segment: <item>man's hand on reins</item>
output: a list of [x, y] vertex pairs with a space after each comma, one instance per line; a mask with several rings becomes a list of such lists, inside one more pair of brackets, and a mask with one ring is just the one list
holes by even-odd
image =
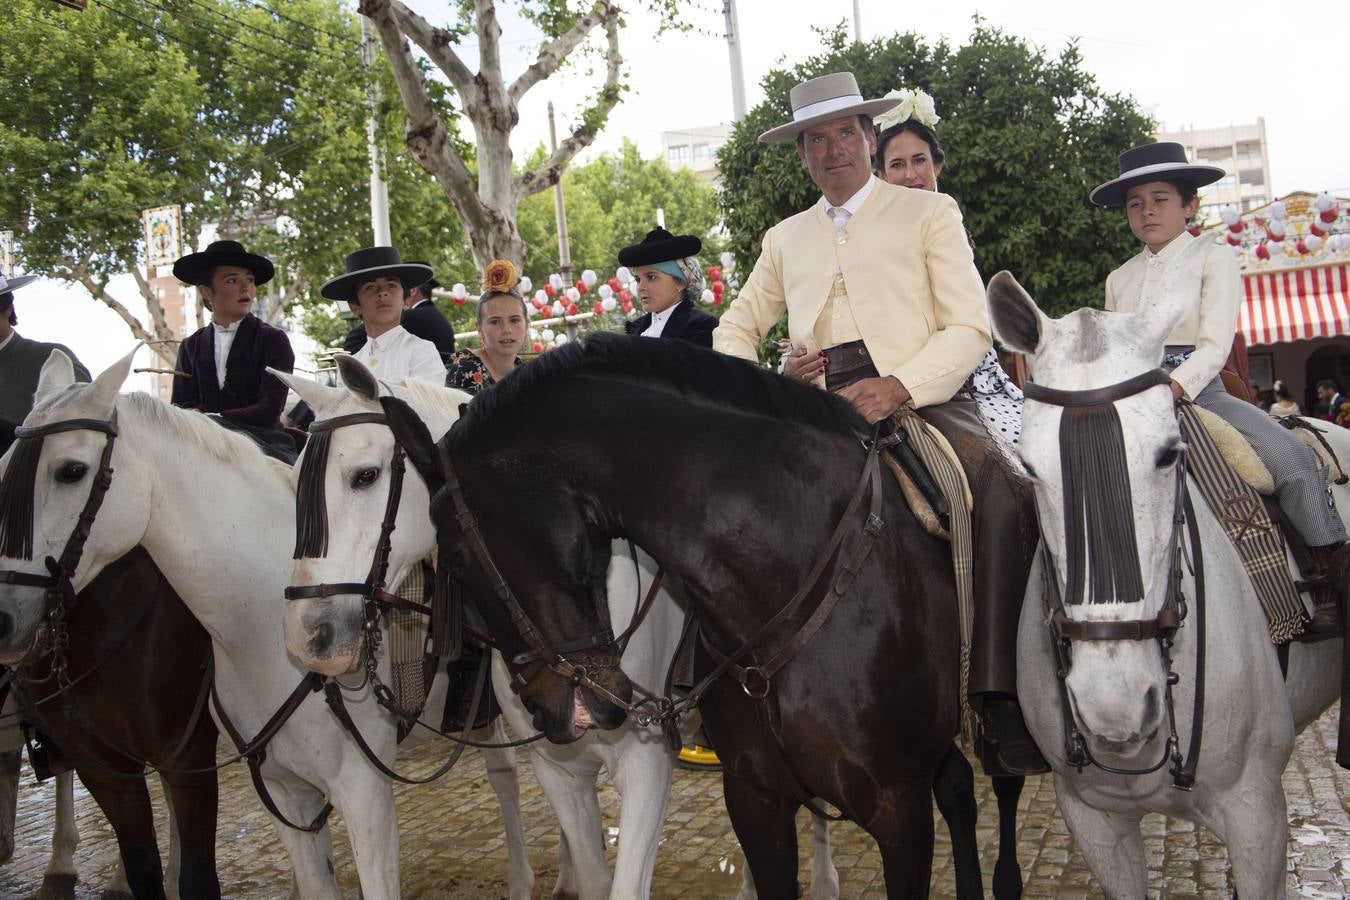
[[896, 412], [911, 396], [909, 392], [899, 380], [893, 376], [886, 376], [863, 379], [839, 391], [838, 395], [850, 402], [869, 424], [875, 424]]

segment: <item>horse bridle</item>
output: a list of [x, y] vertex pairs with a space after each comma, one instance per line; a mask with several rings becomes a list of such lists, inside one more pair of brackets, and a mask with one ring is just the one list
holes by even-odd
[[[399, 509], [406, 467], [406, 454], [401, 444], [395, 440], [389, 468], [389, 487], [379, 534], [371, 563], [365, 581], [288, 586], [283, 593], [287, 601], [302, 599], [323, 599], [340, 595], [358, 595], [363, 600], [364, 664], [367, 675], [375, 682], [376, 653], [382, 640], [380, 617], [391, 608], [418, 612], [432, 617], [434, 626], [446, 616], [433, 615], [433, 609], [427, 605], [407, 600], [387, 590], [388, 564], [392, 546], [391, 538]], [[389, 425], [383, 412], [367, 412], [339, 416], [310, 423], [310, 434], [320, 434], [355, 425], [370, 424]], [[433, 641], [438, 657], [449, 650], [447, 632], [434, 629]], [[438, 582], [437, 598], [443, 593]]]
[[[507, 607], [512, 622], [531, 652], [514, 657], [513, 663], [529, 662], [544, 665], [575, 686], [587, 688], [634, 718], [639, 726], [659, 725], [668, 732], [677, 718], [696, 706], [706, 692], [728, 672], [734, 672], [747, 696], [757, 701], [768, 698], [773, 676], [807, 643], [854, 581], [885, 525], [879, 514], [882, 494], [878, 453], [899, 440], [897, 436], [879, 437], [874, 429], [872, 437], [861, 441], [867, 455], [859, 481], [829, 539], [793, 597], [734, 653], [721, 657], [714, 669], [680, 700], [659, 696], [633, 683], [634, 691], [644, 696], [634, 703], [624, 700], [593, 680], [587, 668], [567, 658], [565, 654], [616, 643], [611, 627], [567, 643], [552, 644], [529, 616], [502, 575], [485, 543], [476, 518], [466, 500], [445, 440], [437, 443], [438, 455], [445, 482], [432, 499], [433, 507], [447, 494], [454, 506], [456, 519], [474, 557], [487, 575], [495, 596]], [[848, 524], [869, 492], [872, 498], [859, 542], [811, 616], [797, 630], [792, 639], [766, 665], [742, 667], [736, 665], [803, 604], [839, 548]], [[622, 644], [635, 628], [655, 594], [660, 582], [659, 574], [638, 614], [618, 642]], [[511, 688], [518, 692], [526, 680], [523, 673], [514, 675]]]
[[[1172, 533], [1169, 542], [1169, 589], [1161, 607], [1154, 618], [1110, 621], [1082, 621], [1069, 618], [1064, 603], [1058, 568], [1042, 535], [1040, 549], [1048, 622], [1057, 662], [1057, 676], [1065, 734], [1065, 762], [1081, 772], [1089, 764], [1115, 775], [1150, 775], [1171, 760], [1174, 787], [1189, 791], [1194, 786], [1202, 733], [1204, 686], [1204, 587], [1203, 558], [1195, 512], [1187, 488], [1184, 444], [1177, 460]], [[1067, 680], [1072, 664], [1072, 642], [1150, 641], [1156, 640], [1166, 672], [1165, 703], [1170, 730], [1161, 760], [1148, 768], [1130, 769], [1112, 767], [1094, 758], [1081, 731], [1068, 696]], [[1183, 532], [1188, 533], [1192, 556], [1188, 559], [1195, 577], [1197, 617], [1197, 678], [1190, 745], [1185, 759], [1181, 756], [1172, 689], [1180, 680], [1172, 665], [1171, 651], [1176, 633], [1187, 617], [1187, 604], [1182, 592]], [[1100, 407], [1136, 395], [1154, 387], [1171, 385], [1171, 373], [1158, 367], [1110, 386], [1085, 390], [1059, 390], [1028, 382], [1023, 388], [1026, 399], [1065, 408]]]
[[59, 558], [46, 557], [44, 562], [49, 574], [42, 575], [14, 570], [0, 570], [0, 584], [39, 588], [44, 590], [44, 617], [48, 620], [53, 656], [52, 670], [60, 687], [65, 688], [68, 677], [68, 665], [64, 655], [69, 643], [64, 621], [66, 614], [76, 606], [77, 596], [72, 579], [81, 559], [95, 519], [110, 486], [113, 470], [111, 463], [113, 449], [118, 432], [116, 411], [106, 420], [80, 418], [64, 420], [37, 426], [21, 426], [15, 429], [15, 439], [41, 439], [53, 434], [82, 430], [98, 431], [106, 436], [98, 467], [92, 479], [90, 492]]

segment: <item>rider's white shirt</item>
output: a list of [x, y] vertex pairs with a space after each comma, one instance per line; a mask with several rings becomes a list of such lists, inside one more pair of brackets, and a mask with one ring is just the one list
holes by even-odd
[[393, 382], [409, 376], [436, 384], [444, 384], [446, 371], [435, 345], [431, 342], [414, 336], [399, 325], [377, 337], [370, 337], [354, 357], [369, 367], [379, 380]]

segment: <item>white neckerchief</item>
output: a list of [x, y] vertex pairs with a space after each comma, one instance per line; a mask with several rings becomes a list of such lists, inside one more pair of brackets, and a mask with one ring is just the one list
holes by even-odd
[[16, 336], [17, 332], [11, 329], [10, 335], [0, 342], [0, 350], [7, 346], [13, 339]]
[[875, 175], [869, 175], [867, 182], [841, 206], [833, 206], [826, 203], [826, 215], [834, 224], [838, 235], [844, 235], [847, 230], [848, 221], [857, 213], [872, 191], [878, 180]]
[[226, 378], [226, 364], [233, 341], [236, 337], [241, 320], [226, 326], [213, 321], [212, 326], [214, 333], [215, 363], [218, 387], [223, 390]]
[[664, 328], [679, 305], [679, 301], [677, 303], [658, 313], [653, 313], [651, 323], [641, 334], [642, 337], [647, 337], [658, 338], [662, 335]]

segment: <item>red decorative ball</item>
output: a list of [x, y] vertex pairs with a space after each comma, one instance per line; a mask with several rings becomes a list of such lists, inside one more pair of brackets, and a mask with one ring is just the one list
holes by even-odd
[[551, 298], [555, 297], [557, 293], [556, 289], [549, 283], [545, 283], [543, 289], [548, 297]]
[[533, 341], [532, 348], [535, 353], [539, 353], [543, 351], [543, 346], [542, 342], [538, 341]]
[[566, 314], [570, 316], [574, 316], [578, 314], [579, 310], [578, 306], [574, 303], [569, 303], [566, 308]]
[[1194, 237], [1199, 237], [1203, 230], [1198, 226], [1192, 226], [1186, 230]]
[[576, 288], [580, 294], [585, 295], [590, 290], [583, 280], [578, 280], [575, 285]]
[[1306, 244], [1303, 240], [1299, 240], [1295, 247], [1296, 251], [1301, 255], [1305, 255], [1309, 253], [1309, 250]]
[[1338, 209], [1334, 207], [1333, 208], [1320, 212], [1319, 215], [1321, 222], [1329, 224], [1334, 223], [1338, 217], [1339, 213]]
[[1318, 237], [1325, 237], [1327, 233], [1320, 225], [1319, 221], [1315, 220], [1310, 225], [1310, 233]]
[[720, 266], [713, 265], [707, 269], [707, 275], [710, 281], [716, 282], [721, 280], [722, 276], [722, 270]]
[[1240, 240], [1235, 234], [1231, 233], [1226, 237], [1228, 244], [1233, 246], [1237, 246], [1240, 244]]
[[454, 303], [457, 305], [464, 305], [467, 301], [467, 297], [454, 297]]
[[603, 306], [600, 301], [596, 301], [593, 306], [593, 310], [594, 314], [598, 316], [603, 314]]
[[1255, 249], [1255, 255], [1262, 260], [1268, 260], [1270, 257], [1270, 252], [1266, 243], [1261, 243]]
[[619, 291], [618, 296], [622, 304], [626, 307], [631, 307], [632, 295], [630, 291], [624, 289]]
[[720, 298], [724, 292], [725, 286], [721, 280], [712, 282], [711, 289], [716, 298]]

